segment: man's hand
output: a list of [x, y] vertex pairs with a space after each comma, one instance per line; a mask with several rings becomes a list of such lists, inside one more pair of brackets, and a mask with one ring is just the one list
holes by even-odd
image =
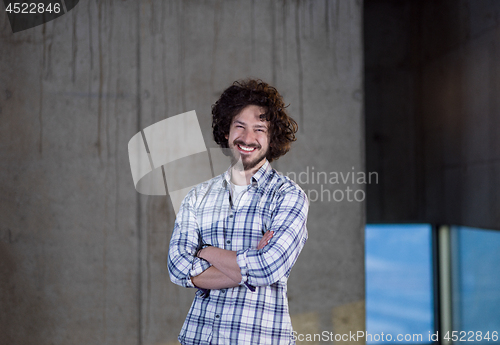
[[259, 250], [263, 248], [268, 244], [270, 240], [273, 236], [274, 232], [272, 231], [267, 231], [263, 236], [260, 241], [257, 247], [257, 250]]

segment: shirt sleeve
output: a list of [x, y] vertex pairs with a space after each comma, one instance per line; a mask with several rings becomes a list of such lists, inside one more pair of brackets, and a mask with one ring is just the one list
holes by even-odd
[[241, 270], [242, 280], [240, 284], [247, 286], [265, 286], [273, 284], [289, 274], [301, 251], [308, 237], [306, 226], [307, 216], [309, 203], [305, 194], [299, 187], [293, 185], [281, 192], [278, 197], [276, 207], [268, 230], [275, 232], [268, 245], [259, 250], [255, 249], [248, 249], [237, 251], [237, 262]]
[[190, 278], [200, 274], [211, 266], [209, 262], [195, 256], [198, 248], [201, 241], [198, 229], [198, 225], [193, 206], [193, 202], [195, 195], [195, 189], [193, 189], [187, 195], [181, 205], [175, 224], [170, 243], [167, 264], [168, 269], [171, 281], [176, 284], [185, 287], [195, 287]]

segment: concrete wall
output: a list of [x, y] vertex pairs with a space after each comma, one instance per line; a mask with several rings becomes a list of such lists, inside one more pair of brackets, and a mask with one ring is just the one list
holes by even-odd
[[365, 1], [365, 17], [367, 169], [379, 171], [381, 184], [369, 186], [367, 204], [369, 222], [426, 222], [462, 225], [500, 230], [500, 142], [497, 135], [500, 125], [500, 66], [500, 2], [483, 0], [439, 1], [371, 1]]
[[[303, 172], [350, 173], [364, 171], [364, 140], [361, 32], [362, 3], [358, 1], [281, 1], [263, 2], [243, 1], [127, 1], [105, 2], [81, 1], [70, 13], [45, 24], [13, 35], [4, 12], [0, 23], [0, 166], [0, 334], [4, 344], [174, 344], [195, 292], [170, 284], [166, 268], [166, 254], [175, 216], [169, 197], [140, 196], [134, 189], [128, 160], [127, 141], [139, 130], [165, 118], [196, 109], [207, 147], [215, 147], [211, 137], [210, 107], [224, 88], [235, 80], [251, 76], [261, 78], [276, 86], [290, 104], [289, 111], [299, 124], [298, 140], [289, 154], [272, 165], [283, 173]], [[300, 333], [331, 331], [339, 333], [364, 330], [364, 200], [359, 192], [355, 202], [335, 193], [337, 201], [325, 199], [335, 190], [365, 190], [364, 182], [318, 183], [303, 179], [302, 186], [311, 197], [308, 227], [309, 240], [289, 280], [289, 296], [294, 328]], [[323, 188], [322, 198], [313, 194]]]

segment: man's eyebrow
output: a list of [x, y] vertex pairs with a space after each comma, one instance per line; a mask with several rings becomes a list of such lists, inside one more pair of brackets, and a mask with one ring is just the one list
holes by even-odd
[[[259, 124], [259, 123], [252, 126], [255, 128], [263, 128], [267, 129], [268, 127], [267, 125], [262, 123], [263, 124]], [[234, 120], [233, 124], [247, 125], [245, 122], [238, 120]], [[265, 121], [260, 121], [263, 122]]]
[[257, 128], [266, 128], [267, 130], [268, 126], [264, 124], [257, 124], [252, 127]]

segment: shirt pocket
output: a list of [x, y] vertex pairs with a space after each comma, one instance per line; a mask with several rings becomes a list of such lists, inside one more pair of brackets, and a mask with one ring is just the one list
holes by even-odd
[[226, 226], [227, 220], [219, 214], [212, 217], [206, 217], [204, 221], [200, 225], [200, 233], [203, 243], [222, 248], [224, 248], [222, 244], [224, 243], [224, 230]]
[[257, 205], [257, 207], [241, 209], [236, 215], [234, 225], [231, 236], [231, 242], [236, 244], [237, 248], [236, 250], [252, 248], [250, 249], [256, 249], [264, 233], [269, 230], [270, 222], [269, 211]]

